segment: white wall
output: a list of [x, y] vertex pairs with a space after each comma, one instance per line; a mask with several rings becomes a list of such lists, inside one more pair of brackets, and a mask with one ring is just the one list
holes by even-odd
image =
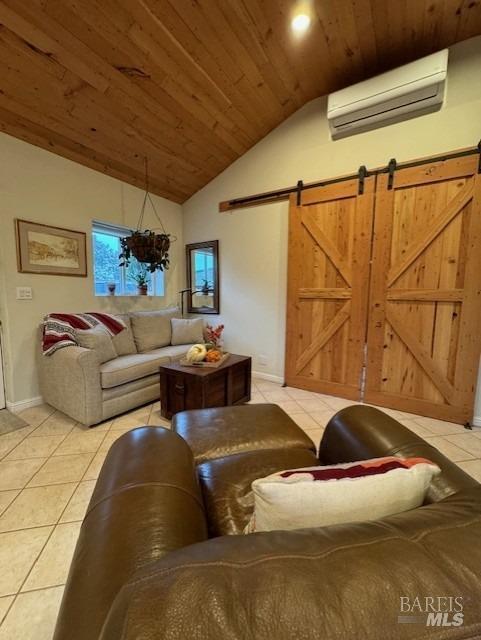
[[[170, 270], [166, 274], [166, 294], [163, 298], [95, 297], [93, 291], [90, 234], [87, 239], [89, 276], [85, 278], [17, 273], [14, 225], [14, 217], [89, 232], [92, 220], [96, 219], [136, 227], [143, 195], [141, 190], [4, 134], [0, 134], [0, 318], [2, 322], [7, 402], [18, 403], [39, 396], [35, 362], [37, 327], [46, 313], [56, 311], [86, 311], [90, 310], [121, 311], [137, 308], [159, 308], [177, 301], [177, 293], [182, 287], [184, 275], [182, 228], [182, 213], [180, 205], [154, 196], [156, 207], [168, 232], [172, 233], [179, 239], [172, 245]], [[16, 301], [16, 286], [32, 286], [33, 301]], [[153, 225], [156, 218], [147, 217], [146, 221]]]
[[[283, 377], [285, 318], [287, 233], [287, 203], [272, 204], [225, 214], [218, 213], [218, 202], [259, 192], [294, 185], [300, 178], [307, 182], [354, 172], [363, 164], [371, 168], [385, 165], [392, 156], [399, 162], [476, 145], [481, 136], [481, 36], [451, 47], [446, 100], [442, 111], [333, 142], [330, 140], [326, 115], [326, 98], [313, 100], [273, 131], [248, 152], [184, 204], [184, 239], [186, 243], [216, 239], [220, 241], [221, 295], [221, 321], [226, 324], [225, 334], [227, 345], [232, 351], [253, 355], [254, 369], [279, 377]], [[262, 367], [259, 361], [259, 354], [266, 354], [268, 366]]]

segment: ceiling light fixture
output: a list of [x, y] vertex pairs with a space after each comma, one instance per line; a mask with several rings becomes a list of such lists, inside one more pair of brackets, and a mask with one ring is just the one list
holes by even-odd
[[292, 20], [291, 24], [293, 31], [299, 34], [305, 32], [308, 28], [310, 26], [311, 20], [310, 16], [306, 14], [297, 14]]

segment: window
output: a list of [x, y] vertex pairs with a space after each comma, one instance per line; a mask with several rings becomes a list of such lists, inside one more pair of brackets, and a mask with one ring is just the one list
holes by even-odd
[[[95, 295], [100, 296], [109, 295], [108, 284], [115, 283], [115, 295], [127, 296], [132, 295], [138, 295], [138, 289], [135, 278], [145, 267], [134, 258], [131, 258], [129, 267], [119, 267], [119, 256], [121, 252], [120, 238], [130, 234], [131, 230], [127, 228], [94, 221], [92, 230], [94, 283]], [[164, 296], [164, 273], [157, 271], [153, 274], [148, 273], [149, 282], [148, 287], [148, 296]]]

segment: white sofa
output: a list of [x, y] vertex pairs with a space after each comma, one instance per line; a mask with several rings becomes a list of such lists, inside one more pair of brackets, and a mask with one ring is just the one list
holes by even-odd
[[44, 401], [86, 426], [94, 425], [139, 406], [159, 399], [159, 365], [181, 359], [193, 343], [171, 346], [171, 317], [181, 318], [178, 308], [154, 312], [136, 312], [120, 316], [128, 328], [112, 339], [117, 357], [102, 364], [94, 349], [78, 347], [66, 347], [49, 356], [39, 355], [39, 375], [41, 392]]

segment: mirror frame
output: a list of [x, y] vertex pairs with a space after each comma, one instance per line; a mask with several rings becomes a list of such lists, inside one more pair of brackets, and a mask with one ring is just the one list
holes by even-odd
[[219, 241], [217, 240], [203, 242], [186, 244], [187, 287], [191, 290], [193, 281], [191, 259], [192, 252], [198, 249], [212, 248], [214, 261], [214, 285], [213, 308], [207, 308], [194, 307], [192, 303], [192, 292], [189, 290], [187, 309], [188, 313], [199, 314], [219, 314], [220, 312], [219, 268], [218, 249]]

